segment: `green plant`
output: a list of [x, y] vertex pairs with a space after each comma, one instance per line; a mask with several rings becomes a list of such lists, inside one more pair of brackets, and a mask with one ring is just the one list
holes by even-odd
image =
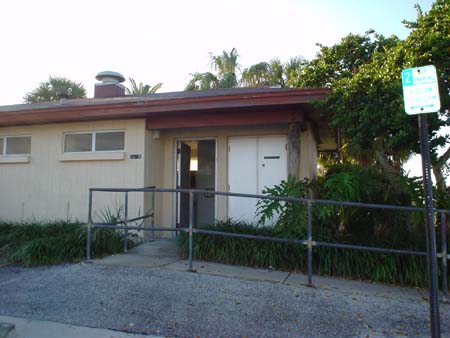
[[[23, 264], [27, 266], [68, 262], [74, 262], [82, 260], [85, 256], [86, 248], [86, 226], [77, 223], [55, 222], [47, 224], [34, 223], [30, 224], [10, 224], [0, 225], [1, 231], [0, 242], [3, 246], [3, 254], [9, 262]], [[92, 230], [92, 251], [93, 257], [99, 257], [108, 254], [116, 253], [121, 251], [123, 246], [123, 242], [120, 234], [110, 229], [102, 229], [96, 228]]]
[[[306, 250], [303, 246], [266, 241], [260, 241], [247, 239], [201, 234], [195, 234], [194, 239], [194, 254], [196, 259], [201, 259], [214, 261], [231, 264], [261, 267], [269, 267], [269, 266], [288, 269], [291, 268], [303, 270], [306, 254]], [[270, 237], [276, 236], [272, 227], [261, 226], [257, 226], [247, 223], [237, 222], [229, 219], [225, 221], [219, 221], [215, 225], [203, 227], [203, 229], [232, 233], [242, 233]], [[188, 250], [188, 237], [186, 233], [182, 233], [177, 237], [179, 254], [187, 258]]]
[[[428, 283], [426, 257], [392, 254], [387, 254], [356, 250], [321, 247], [313, 247], [313, 268], [314, 274], [343, 277], [376, 282], [425, 287]], [[194, 259], [265, 268], [271, 267], [288, 270], [301, 271], [306, 272], [307, 261], [306, 246], [300, 245], [274, 242], [204, 234], [194, 234]], [[257, 226], [228, 220], [203, 228], [209, 230], [233, 233], [251, 234], [269, 237], [281, 237], [272, 227]], [[178, 253], [185, 258], [188, 254], [188, 236], [185, 232], [177, 236]]]
[[133, 78], [129, 78], [129, 81], [131, 85], [130, 87], [125, 87], [125, 92], [126, 90], [127, 95], [140, 95], [153, 94], [157, 92], [162, 86], [162, 83], [159, 83], [153, 86], [151, 86], [147, 84], [145, 86], [141, 81], [138, 85], [136, 82]]
[[123, 207], [121, 204], [120, 206], [116, 204], [113, 210], [111, 207], [107, 206], [99, 211], [95, 212], [95, 216], [99, 218], [102, 223], [113, 225], [123, 220], [123, 214], [124, 212]]
[[82, 84], [70, 80], [64, 77], [60, 77], [50, 76], [48, 80], [45, 82], [40, 83], [38, 87], [24, 96], [25, 103], [34, 103], [50, 101], [58, 101], [62, 97], [66, 97], [69, 99], [86, 98], [86, 90]]
[[[259, 217], [259, 224], [263, 225], [270, 221], [275, 220], [275, 233], [282, 235], [288, 238], [297, 238], [305, 236], [306, 226], [306, 207], [304, 203], [294, 202], [289, 202], [277, 200], [262, 199], [257, 202], [257, 213]], [[289, 176], [286, 181], [283, 180], [280, 184], [270, 188], [266, 186], [266, 191], [269, 196], [280, 197], [289, 197], [306, 198], [309, 192], [310, 184], [308, 180], [297, 181], [294, 176]]]
[[[95, 217], [99, 219], [101, 223], [112, 225], [124, 226], [126, 224], [123, 223], [125, 214], [124, 206], [120, 205], [116, 203], [114, 208], [107, 206], [99, 211], [95, 212]], [[142, 237], [135, 231], [128, 231], [122, 229], [115, 231], [119, 233], [124, 237], [126, 236], [132, 241], [128, 244], [131, 246], [142, 243]], [[145, 222], [143, 219], [128, 223], [128, 225], [139, 226], [143, 226]], [[142, 216], [141, 215], [141, 211], [139, 207], [138, 213], [138, 217]]]

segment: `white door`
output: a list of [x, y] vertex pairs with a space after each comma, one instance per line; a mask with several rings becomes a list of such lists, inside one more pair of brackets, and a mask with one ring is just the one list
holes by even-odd
[[[265, 136], [263, 137], [253, 137], [229, 138], [228, 174], [229, 192], [256, 194], [263, 194], [266, 187], [272, 187], [287, 179], [287, 161], [286, 136]], [[228, 202], [228, 216], [234, 220], [256, 223], [258, 219], [256, 212], [257, 199], [234, 197], [229, 197]]]
[[257, 172], [258, 180], [258, 194], [264, 194], [267, 187], [269, 188], [279, 184], [282, 180], [286, 180], [287, 176], [287, 144], [286, 137], [260, 137], [258, 140], [258, 168]]

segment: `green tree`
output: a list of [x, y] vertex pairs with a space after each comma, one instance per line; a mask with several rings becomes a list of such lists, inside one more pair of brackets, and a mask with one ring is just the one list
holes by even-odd
[[367, 166], [374, 162], [382, 166], [385, 171], [392, 172], [400, 172], [402, 163], [409, 158], [410, 154], [418, 150], [417, 145], [418, 136], [417, 129], [417, 121], [406, 115], [402, 109], [402, 95], [400, 74], [404, 58], [402, 43], [395, 47], [375, 54], [370, 62], [361, 66], [356, 74], [339, 79], [332, 84], [333, 91], [326, 100], [326, 104], [332, 115], [331, 120], [331, 125], [341, 130], [345, 140], [344, 145], [345, 151], [362, 165]]
[[[401, 99], [401, 90], [397, 93], [395, 88], [390, 88], [384, 96], [380, 96], [380, 92], [375, 90], [385, 82], [390, 83], [390, 75], [383, 79], [383, 74], [396, 72], [395, 64], [383, 65], [388, 54], [392, 52], [401, 41], [395, 36], [387, 38], [371, 30], [362, 35], [349, 34], [338, 43], [330, 47], [318, 44], [320, 48], [315, 58], [298, 64], [288, 82], [292, 87], [332, 87], [332, 93], [321, 107], [331, 119], [331, 126], [341, 130], [344, 138], [344, 143], [339, 156], [322, 156], [334, 163], [343, 161], [353, 163], [357, 162], [361, 165], [366, 166], [378, 161], [387, 171], [396, 171], [400, 170], [397, 151], [385, 151], [384, 136], [392, 135], [392, 129], [402, 125], [406, 117], [400, 121], [395, 121], [397, 126], [389, 129], [382, 125], [378, 128], [376, 122], [380, 119], [380, 115], [392, 108], [383, 106], [392, 104], [388, 91], [392, 91], [396, 99]], [[402, 151], [402, 159], [410, 153]], [[373, 103], [368, 105], [369, 101]]]
[[125, 92], [126, 90], [127, 95], [140, 95], [151, 94], [155, 93], [162, 87], [162, 83], [159, 83], [153, 86], [147, 85], [148, 84], [144, 85], [141, 81], [138, 85], [136, 82], [133, 78], [129, 78], [130, 86], [131, 87], [125, 87]]
[[[442, 108], [439, 114], [429, 114], [431, 121], [438, 119], [438, 126], [449, 125], [450, 87], [450, 2], [446, 0], [436, 0], [432, 6], [428, 13], [423, 13], [419, 6], [416, 6], [418, 16], [416, 22], [404, 22], [406, 26], [410, 28], [411, 32], [407, 38], [405, 44], [407, 65], [417, 67], [431, 64], [435, 65], [438, 74], [441, 104]], [[431, 156], [433, 171], [436, 178], [436, 182], [438, 190], [441, 194], [445, 191], [447, 186], [445, 180], [448, 175], [449, 170], [450, 148], [445, 149], [449, 143], [449, 136], [431, 133]]]
[[297, 72], [304, 60], [300, 57], [290, 58], [290, 60], [284, 64], [278, 59], [273, 59], [269, 62], [261, 62], [253, 65], [245, 69], [242, 73], [242, 78], [239, 84], [244, 87], [260, 87], [275, 86], [286, 87], [289, 82], [297, 76]]
[[83, 85], [80, 83], [75, 82], [63, 77], [54, 77], [50, 76], [48, 80], [45, 82], [40, 83], [38, 87], [24, 96], [25, 103], [34, 103], [50, 101], [56, 101], [63, 97], [68, 99], [85, 98], [86, 96], [86, 91]]
[[301, 62], [296, 65], [297, 69], [287, 84], [294, 87], [319, 87], [332, 86], [334, 82], [344, 78], [350, 78], [359, 71], [359, 68], [363, 65], [371, 62], [373, 54], [377, 51], [382, 52], [388, 48], [396, 45], [399, 40], [397, 37], [393, 36], [386, 38], [382, 35], [377, 34], [374, 30], [369, 30], [363, 35], [350, 34], [345, 37], [338, 43], [332, 46], [325, 46], [321, 44], [317, 44], [320, 48], [315, 58], [307, 62]]
[[387, 171], [399, 173], [402, 164], [410, 155], [419, 151], [417, 119], [405, 114], [401, 86], [401, 69], [434, 63], [439, 73], [442, 104], [442, 110], [437, 114], [429, 114], [431, 148], [433, 170], [437, 178], [437, 186], [441, 195], [445, 194], [446, 188], [445, 178], [447, 174], [450, 149], [441, 154], [443, 147], [449, 146], [448, 136], [439, 134], [442, 127], [449, 125], [448, 110], [450, 88], [448, 83], [450, 64], [449, 54], [450, 50], [450, 2], [443, 0], [437, 0], [428, 13], [424, 14], [418, 7], [418, 21], [407, 23], [411, 31], [406, 40], [391, 39], [387, 44], [385, 39], [382, 45], [374, 49], [363, 62], [352, 68], [355, 63], [349, 63], [332, 76], [331, 85], [332, 91], [325, 103], [331, 115], [331, 125], [340, 128], [346, 142], [345, 149], [363, 164], [376, 163]]
[[191, 74], [192, 77], [185, 89], [186, 90], [200, 90], [218, 88], [234, 88], [238, 86], [238, 79], [237, 72], [240, 67], [237, 60], [239, 56], [236, 49], [234, 48], [229, 52], [223, 51], [221, 55], [214, 55], [210, 54], [210, 63], [211, 67], [214, 72], [196, 73]]

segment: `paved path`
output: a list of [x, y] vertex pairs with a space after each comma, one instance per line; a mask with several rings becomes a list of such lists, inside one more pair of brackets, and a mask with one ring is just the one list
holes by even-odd
[[[185, 272], [188, 270], [188, 261], [179, 257], [176, 253], [176, 244], [174, 240], [163, 240], [145, 243], [131, 250], [126, 254], [114, 255], [92, 261], [96, 264], [110, 266], [157, 268]], [[235, 278], [253, 281], [262, 281], [299, 287], [305, 287], [307, 284], [307, 276], [301, 273], [293, 273], [284, 271], [269, 269], [262, 269], [230, 265], [194, 260], [193, 267], [197, 273], [202, 274]], [[388, 298], [396, 298], [407, 299], [413, 301], [422, 301], [428, 297], [428, 290], [413, 288], [404, 288], [386, 285], [369, 283], [343, 279], [317, 276], [313, 276], [313, 284], [315, 288], [319, 288], [325, 290], [334, 290], [344, 293], [349, 293], [353, 294], [358, 293]]]
[[[174, 244], [161, 242], [157, 244], [141, 246], [125, 256], [118, 255], [90, 264], [76, 264], [28, 269], [13, 267], [0, 267], [0, 315], [58, 322], [70, 325], [76, 325], [171, 337], [309, 337], [429, 337], [428, 304], [417, 290], [382, 286], [334, 279], [315, 279], [317, 288], [304, 287], [304, 277], [271, 270], [232, 267], [201, 262], [196, 262], [195, 266], [200, 273], [187, 273], [184, 261], [180, 261], [174, 254], [164, 254]], [[450, 306], [441, 304], [443, 337], [450, 337]], [[134, 266], [125, 266], [128, 258], [135, 262]], [[153, 258], [142, 258], [145, 254], [153, 251]]]
[[12, 326], [12, 331], [2, 334], [0, 329], [0, 338], [164, 338], [155, 336], [126, 333], [122, 332], [105, 329], [92, 328], [58, 323], [48, 321], [32, 320], [6, 316], [0, 316], [0, 328], [2, 323], [8, 323], [8, 326]]

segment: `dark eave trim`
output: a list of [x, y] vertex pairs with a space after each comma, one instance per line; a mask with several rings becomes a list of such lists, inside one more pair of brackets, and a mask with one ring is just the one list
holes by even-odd
[[169, 97], [157, 96], [153, 97], [149, 96], [103, 100], [94, 99], [90, 100], [83, 100], [86, 104], [67, 101], [43, 107], [39, 105], [26, 105], [14, 106], [14, 109], [8, 110], [8, 106], [0, 107], [0, 127], [5, 126], [88, 121], [111, 119], [126, 119], [143, 118], [162, 113], [173, 113], [189, 111], [214, 111], [218, 112], [229, 109], [244, 109], [252, 107], [258, 108], [276, 106], [300, 105], [323, 100], [330, 90], [326, 88], [315, 88], [311, 89], [289, 89], [258, 92], [242, 92], [238, 90], [226, 95], [213, 95], [189, 97]]

